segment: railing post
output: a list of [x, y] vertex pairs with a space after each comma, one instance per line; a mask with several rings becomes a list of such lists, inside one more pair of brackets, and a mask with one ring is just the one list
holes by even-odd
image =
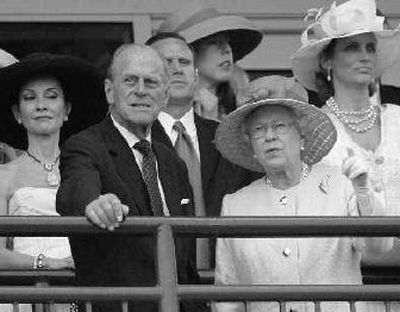
[[159, 311], [166, 312], [179, 312], [179, 303], [177, 293], [177, 274], [176, 267], [175, 248], [171, 226], [163, 224], [157, 229], [157, 263], [158, 283], [162, 290], [162, 295], [159, 304]]

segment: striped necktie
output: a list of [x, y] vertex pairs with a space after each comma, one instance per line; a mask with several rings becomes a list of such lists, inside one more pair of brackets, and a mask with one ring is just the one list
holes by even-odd
[[151, 207], [152, 211], [155, 216], [163, 216], [163, 205], [161, 195], [158, 184], [156, 162], [156, 158], [151, 148], [150, 143], [146, 140], [141, 140], [132, 147], [140, 152], [143, 156], [142, 169], [142, 173], [145, 184], [149, 195]]

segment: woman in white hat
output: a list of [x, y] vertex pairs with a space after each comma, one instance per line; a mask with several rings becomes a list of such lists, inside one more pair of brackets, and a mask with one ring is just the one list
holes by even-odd
[[[0, 215], [29, 216], [36, 215], [56, 216], [55, 199], [60, 180], [59, 165], [61, 128], [70, 134], [89, 124], [89, 120], [100, 117], [104, 97], [101, 78], [94, 66], [80, 59], [70, 56], [36, 53], [0, 70], [0, 123], [7, 126], [11, 141], [25, 151], [20, 157], [0, 167]], [[54, 269], [72, 269], [74, 265], [67, 237], [16, 237], [0, 239], [0, 269], [29, 269], [33, 270]], [[56, 312], [70, 312], [71, 304], [60, 304], [56, 306]], [[33, 311], [30, 304], [19, 305], [19, 311]], [[0, 312], [12, 311], [12, 305], [0, 305]]]
[[[292, 69], [297, 80], [306, 88], [317, 91], [327, 103], [323, 108], [333, 122], [338, 133], [337, 143], [323, 161], [328, 163], [340, 165], [347, 154], [347, 148], [353, 149], [354, 153], [368, 162], [370, 180], [375, 189], [385, 194], [388, 208], [393, 215], [400, 215], [400, 142], [400, 107], [390, 104], [374, 105], [370, 98], [375, 78], [379, 78], [383, 72], [400, 58], [400, 31], [385, 29], [383, 16], [376, 16], [375, 0], [351, 0], [339, 6], [333, 5], [325, 14], [319, 14], [315, 22], [308, 27], [302, 36], [302, 46], [293, 56]], [[370, 262], [382, 264], [389, 261], [396, 266], [400, 258], [400, 244], [396, 243], [391, 255], [382, 255], [381, 259], [365, 259]]]
[[172, 13], [160, 27], [158, 32], [179, 32], [194, 49], [195, 62], [199, 75], [199, 83], [196, 99], [197, 105], [196, 110], [199, 115], [206, 118], [217, 119], [236, 108], [235, 95], [229, 85], [234, 63], [253, 51], [261, 42], [263, 35], [248, 19], [239, 16], [223, 15], [214, 8], [205, 6], [202, 1], [193, 1], [185, 5], [177, 11]]
[[[354, 156], [350, 149], [341, 169], [319, 163], [336, 142], [336, 130], [330, 119], [320, 110], [304, 101], [305, 90], [292, 79], [276, 76], [270, 76], [251, 82], [250, 101], [230, 114], [221, 122], [216, 135], [216, 145], [221, 154], [235, 164], [257, 172], [264, 172], [265, 176], [233, 194], [225, 196], [222, 207], [222, 216], [363, 216], [382, 215], [386, 213], [384, 201], [380, 193], [376, 194], [368, 182], [367, 166], [363, 160]], [[328, 238], [262, 238], [221, 238], [217, 240], [215, 284], [232, 285], [267, 284], [362, 284], [360, 260], [362, 254], [384, 252], [391, 249], [392, 240], [388, 238], [365, 238], [332, 237]], [[220, 303], [215, 305], [218, 312], [245, 311], [259, 312], [264, 311], [280, 311], [278, 302], [249, 302], [245, 303]], [[287, 302], [285, 311], [315, 311], [312, 303]], [[350, 312], [349, 303], [322, 303], [322, 311]], [[363, 312], [365, 305], [360, 303], [358, 311]]]

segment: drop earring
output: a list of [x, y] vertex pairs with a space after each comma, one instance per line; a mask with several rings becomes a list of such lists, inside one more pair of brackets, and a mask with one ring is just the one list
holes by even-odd
[[331, 67], [328, 67], [327, 73], [328, 71], [327, 76], [327, 81], [330, 82], [331, 82]]

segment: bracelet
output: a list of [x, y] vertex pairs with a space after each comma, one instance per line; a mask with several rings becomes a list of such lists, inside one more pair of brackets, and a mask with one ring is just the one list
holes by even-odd
[[39, 254], [38, 256], [34, 258], [33, 263], [33, 268], [34, 270], [39, 269], [43, 269], [44, 267], [44, 259], [47, 257], [43, 254]]

